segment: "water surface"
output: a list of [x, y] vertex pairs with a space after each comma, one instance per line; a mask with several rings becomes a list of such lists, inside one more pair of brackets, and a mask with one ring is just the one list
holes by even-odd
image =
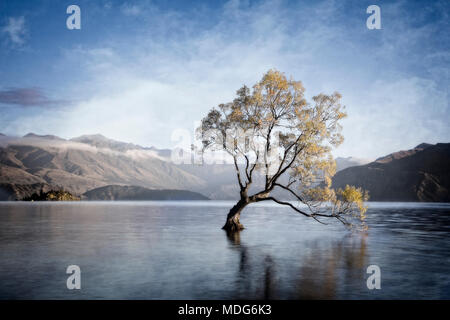
[[[254, 205], [246, 208], [240, 221], [247, 227], [237, 236], [230, 238], [221, 229], [226, 213], [233, 203], [216, 201], [192, 202], [146, 202], [0, 203], [0, 299], [265, 299], [450, 299], [450, 204], [390, 203], [370, 203], [368, 214], [369, 232], [365, 235], [349, 232], [341, 224], [335, 223], [325, 226], [297, 214], [288, 208], [275, 205]], [[67, 290], [65, 268], [73, 264], [81, 267], [81, 290]], [[381, 269], [381, 290], [369, 290], [366, 285], [368, 265], [377, 264]]]

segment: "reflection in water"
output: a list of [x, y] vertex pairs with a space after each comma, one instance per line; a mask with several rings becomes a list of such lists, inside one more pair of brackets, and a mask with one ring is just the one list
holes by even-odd
[[[330, 242], [326, 248], [322, 248], [321, 242], [317, 240], [306, 242], [304, 247], [309, 249], [306, 254], [297, 256], [295, 268], [297, 271], [290, 274], [290, 281], [295, 289], [287, 298], [292, 299], [336, 299], [339, 286], [348, 287], [355, 283], [365, 283], [364, 272], [366, 265], [367, 246], [366, 241], [367, 234], [356, 235], [352, 234], [344, 236], [340, 241]], [[278, 277], [275, 262], [270, 254], [262, 254], [256, 250], [250, 250], [241, 240], [241, 232], [233, 232], [226, 235], [232, 250], [236, 251], [239, 256], [239, 265], [235, 283], [236, 287], [236, 298], [243, 299], [279, 299], [278, 290], [276, 286]]]
[[337, 292], [340, 287], [347, 287], [355, 283], [364, 283], [363, 272], [366, 262], [366, 242], [365, 235], [355, 236], [345, 236], [341, 241], [333, 242], [327, 249], [327, 254], [317, 254], [316, 251], [320, 250], [319, 241], [314, 241], [308, 245], [312, 248], [312, 252], [302, 259], [297, 280], [297, 299], [333, 299], [337, 297]]
[[[235, 232], [225, 232], [232, 249], [236, 251], [239, 255], [239, 263], [236, 282], [236, 287], [235, 298], [240, 299], [246, 299], [250, 298], [255, 299], [276, 299], [275, 293], [273, 287], [275, 284], [274, 278], [275, 268], [273, 260], [270, 255], [265, 255], [261, 264], [254, 264], [254, 261], [251, 262], [249, 257], [250, 253], [247, 247], [241, 243], [241, 239], [240, 237], [241, 231]], [[256, 280], [259, 283], [252, 283]], [[260, 278], [258, 275], [260, 272]]]
[[[438, 204], [370, 204], [367, 221], [370, 227], [368, 236], [350, 233], [339, 223], [324, 226], [294, 214], [286, 207], [266, 206], [248, 207], [242, 219], [247, 228], [241, 232], [227, 235], [220, 228], [231, 203], [212, 202], [178, 202], [28, 203], [0, 203], [0, 299], [339, 299], [450, 299], [450, 275], [448, 268], [450, 261], [450, 205]], [[72, 264], [80, 265], [82, 273], [82, 291], [69, 291], [66, 287], [66, 267]], [[382, 276], [382, 290], [367, 290], [367, 267], [372, 264], [380, 265]]]

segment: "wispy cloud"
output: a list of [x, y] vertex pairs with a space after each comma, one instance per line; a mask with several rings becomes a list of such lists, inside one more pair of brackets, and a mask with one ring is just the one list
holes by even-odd
[[[337, 151], [336, 155], [374, 158], [404, 148], [412, 147], [422, 142], [449, 141], [448, 121], [450, 112], [448, 91], [448, 43], [444, 35], [437, 37], [435, 33], [447, 26], [447, 17], [438, 15], [415, 26], [417, 10], [406, 11], [410, 1], [403, 1], [394, 5], [387, 3], [382, 6], [383, 30], [367, 30], [365, 23], [367, 17], [364, 5], [357, 1], [350, 5], [346, 2], [329, 0], [313, 3], [272, 0], [254, 2], [232, 0], [217, 10], [205, 7], [193, 12], [161, 9], [146, 1], [122, 5], [118, 14], [120, 22], [126, 14], [139, 14], [139, 24], [130, 23], [103, 41], [79, 44], [63, 49], [64, 58], [54, 64], [62, 64], [61, 71], [73, 66], [82, 71], [83, 81], [71, 81], [71, 89], [84, 99], [57, 113], [50, 110], [3, 121], [8, 132], [27, 132], [44, 123], [48, 133], [66, 136], [73, 136], [95, 131], [115, 139], [160, 147], [173, 147], [172, 134], [176, 129], [185, 129], [191, 132], [193, 126], [210, 108], [233, 99], [237, 89], [244, 84], [252, 85], [270, 68], [276, 68], [304, 83], [308, 98], [321, 92], [330, 93], [336, 90], [342, 93], [349, 116], [344, 123], [345, 142]], [[434, 13], [443, 12], [434, 4], [428, 9]]]
[[22, 46], [25, 42], [26, 29], [24, 16], [21, 16], [16, 18], [14, 17], [9, 17], [7, 24], [1, 29], [2, 33], [7, 35], [9, 42], [15, 46]]
[[139, 6], [135, 5], [136, 4], [131, 5], [127, 3], [126, 3], [122, 5], [121, 10], [124, 15], [129, 16], [137, 16], [141, 14], [142, 10]]
[[44, 94], [40, 88], [34, 87], [30, 88], [8, 88], [0, 91], [0, 104], [9, 105], [14, 105], [22, 107], [43, 106], [53, 106], [63, 102], [59, 100], [51, 100]]

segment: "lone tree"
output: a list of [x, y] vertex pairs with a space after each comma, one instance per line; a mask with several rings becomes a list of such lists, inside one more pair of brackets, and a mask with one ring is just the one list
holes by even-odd
[[[219, 105], [217, 109], [213, 108], [202, 121], [197, 133], [202, 142], [202, 150], [224, 150], [233, 160], [240, 191], [240, 199], [229, 211], [223, 229], [229, 232], [240, 230], [244, 228], [240, 221], [240, 213], [248, 204], [264, 201], [272, 201], [289, 207], [298, 213], [322, 223], [324, 218], [333, 218], [351, 227], [355, 219], [363, 224], [366, 210], [363, 202], [368, 199], [367, 193], [358, 188], [348, 186], [344, 189], [332, 190], [331, 179], [335, 172], [336, 165], [330, 150], [343, 142], [339, 121], [346, 116], [340, 103], [341, 95], [336, 92], [330, 95], [320, 94], [312, 98], [312, 103], [307, 102], [304, 97], [304, 87], [300, 81], [288, 80], [284, 74], [275, 70], [269, 70], [252, 89], [244, 86], [237, 91], [237, 96], [232, 102]], [[297, 204], [274, 197], [273, 192], [276, 187], [298, 202]], [[255, 174], [262, 178], [261, 190], [250, 193], [250, 188], [255, 179]]]

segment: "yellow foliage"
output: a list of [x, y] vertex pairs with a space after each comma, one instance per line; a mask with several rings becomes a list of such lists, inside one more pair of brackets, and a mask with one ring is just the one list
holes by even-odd
[[337, 195], [339, 199], [338, 201], [342, 201], [342, 202], [355, 205], [359, 213], [359, 217], [361, 221], [365, 220], [368, 207], [364, 205], [364, 201], [366, 201], [369, 199], [368, 192], [364, 191], [360, 188], [357, 188], [353, 186], [346, 185], [344, 189], [339, 188], [337, 191]]
[[[364, 204], [368, 197], [362, 189], [349, 186], [335, 191], [331, 188], [332, 178], [336, 171], [336, 165], [331, 153], [332, 148], [339, 146], [343, 142], [340, 121], [347, 116], [340, 102], [342, 97], [340, 93], [325, 94], [321, 93], [313, 97], [311, 102], [307, 102], [304, 96], [305, 91], [302, 82], [287, 78], [282, 72], [272, 69], [267, 72], [258, 83], [251, 88], [244, 86], [238, 90], [236, 98], [231, 102], [219, 105], [217, 109], [213, 109], [203, 120], [199, 131], [205, 149], [217, 147], [217, 149], [223, 148], [236, 159], [245, 155], [235, 150], [248, 150], [245, 141], [253, 144], [260, 139], [266, 144], [258, 150], [259, 163], [253, 167], [257, 170], [264, 170], [263, 175], [266, 180], [265, 189], [260, 194], [270, 194], [278, 178], [277, 174], [282, 169], [290, 169], [283, 171], [290, 175], [290, 180], [295, 181], [305, 203], [311, 205], [326, 203], [333, 205], [333, 215], [340, 218], [344, 215], [352, 215], [358, 212], [360, 220], [364, 220], [367, 209]], [[240, 132], [226, 133], [231, 127], [242, 131], [251, 132], [251, 136], [245, 139], [237, 138]], [[227, 139], [213, 139], [207, 134], [208, 130], [218, 131], [225, 135]], [[240, 182], [245, 193], [244, 185], [252, 183], [248, 171], [237, 178], [246, 177], [248, 181]], [[281, 147], [275, 157], [268, 155], [276, 147]], [[281, 159], [281, 166], [270, 163], [274, 158]], [[269, 171], [269, 167], [279, 168], [274, 172]], [[224, 140], [234, 142], [228, 145], [223, 143]], [[278, 132], [279, 141], [273, 137]], [[251, 149], [256, 154], [256, 147]], [[235, 137], [233, 141], [228, 135]]]

